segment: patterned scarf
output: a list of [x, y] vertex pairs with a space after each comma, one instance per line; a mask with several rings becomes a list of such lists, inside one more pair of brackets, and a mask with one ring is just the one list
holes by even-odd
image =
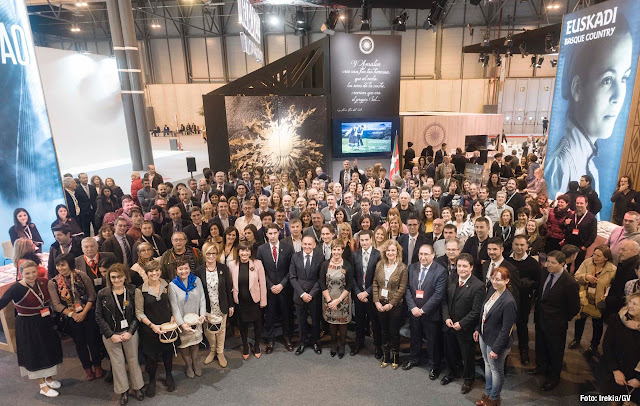
[[54, 277], [54, 278], [60, 298], [66, 303], [67, 307], [70, 307], [74, 305], [74, 300], [78, 300], [83, 305], [85, 305], [87, 301], [87, 297], [86, 288], [80, 276], [77, 272], [73, 271], [70, 276], [71, 282], [74, 286], [72, 288], [68, 286], [65, 280], [66, 278], [60, 274]]
[[174, 278], [172, 282], [179, 288], [185, 292], [185, 304], [188, 300], [188, 296], [190, 291], [194, 290], [196, 287], [196, 281], [197, 277], [193, 274], [189, 274], [187, 280], [187, 284], [186, 288], [185, 286], [181, 279], [177, 276]]

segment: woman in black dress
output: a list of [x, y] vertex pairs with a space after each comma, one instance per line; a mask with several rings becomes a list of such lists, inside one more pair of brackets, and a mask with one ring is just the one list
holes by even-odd
[[14, 225], [9, 230], [10, 240], [13, 245], [18, 238], [26, 238], [32, 241], [36, 248], [36, 252], [41, 252], [43, 243], [43, 241], [36, 226], [32, 221], [30, 216], [26, 209], [22, 208], [17, 208], [14, 212], [13, 219], [14, 217]]
[[51, 377], [57, 373], [57, 366], [62, 363], [62, 350], [61, 343], [50, 314], [50, 296], [47, 287], [48, 279], [39, 277], [36, 263], [26, 259], [20, 266], [20, 271], [23, 276], [22, 280], [13, 284], [0, 299], [0, 309], [4, 308], [13, 300], [17, 316], [15, 322], [16, 343], [18, 362], [22, 376], [27, 376], [31, 379], [37, 379], [40, 385], [40, 394], [49, 397], [55, 397], [59, 394], [56, 390], [62, 385]]
[[239, 246], [238, 257], [237, 261], [231, 260], [228, 265], [232, 278], [233, 289], [232, 290], [234, 301], [236, 303], [235, 310], [236, 317], [238, 318], [243, 346], [243, 359], [247, 360], [249, 356], [248, 333], [249, 324], [253, 325], [255, 337], [254, 350], [254, 355], [259, 359], [261, 355], [260, 344], [262, 320], [260, 309], [265, 307], [267, 303], [267, 292], [265, 274], [262, 262], [253, 258], [251, 254], [251, 246], [244, 240]]
[[166, 378], [166, 384], [168, 392], [173, 392], [176, 388], [175, 382], [172, 376], [172, 363], [174, 352], [174, 345], [180, 345], [179, 341], [172, 343], [163, 343], [158, 339], [161, 332], [160, 325], [169, 322], [175, 322], [169, 302], [168, 289], [168, 283], [161, 276], [161, 269], [158, 261], [150, 261], [145, 266], [147, 280], [140, 288], [136, 289], [135, 298], [136, 317], [140, 323], [141, 348], [146, 357], [146, 370], [149, 375], [149, 383], [146, 390], [146, 396], [151, 397], [155, 396], [157, 364], [161, 356], [165, 368]]
[[82, 230], [78, 223], [75, 219], [68, 217], [68, 209], [66, 205], [59, 204], [61, 205], [57, 205], [55, 210], [56, 214], [57, 220], [51, 224], [51, 230], [59, 224], [66, 224], [69, 226], [72, 238], [83, 234]]

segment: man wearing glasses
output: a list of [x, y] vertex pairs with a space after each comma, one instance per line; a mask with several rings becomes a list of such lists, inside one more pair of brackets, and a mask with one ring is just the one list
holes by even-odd
[[175, 279], [177, 268], [176, 263], [178, 259], [183, 258], [189, 263], [192, 274], [197, 267], [204, 264], [204, 259], [201, 252], [198, 248], [186, 247], [187, 237], [184, 232], [179, 231], [174, 233], [171, 238], [172, 248], [168, 249], [161, 257], [161, 262], [162, 278], [168, 281]]

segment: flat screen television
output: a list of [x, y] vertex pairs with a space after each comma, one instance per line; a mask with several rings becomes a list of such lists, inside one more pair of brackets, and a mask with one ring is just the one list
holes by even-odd
[[382, 156], [391, 156], [394, 140], [399, 127], [399, 118], [377, 118], [375, 119], [346, 119], [334, 120], [333, 131], [333, 155], [339, 157], [352, 157], [365, 156], [369, 157]]

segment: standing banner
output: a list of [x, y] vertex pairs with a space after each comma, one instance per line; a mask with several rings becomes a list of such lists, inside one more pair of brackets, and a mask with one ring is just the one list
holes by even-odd
[[34, 46], [26, 6], [22, 0], [0, 0], [0, 99], [0, 195], [0, 233], [5, 233], [3, 240], [8, 239], [8, 229], [14, 224], [13, 213], [16, 208], [24, 208], [29, 212], [32, 222], [36, 224], [45, 242], [44, 251], [53, 240], [52, 234], [49, 230], [50, 224], [56, 219], [55, 210], [56, 205], [64, 203], [64, 196], [41, 83], [34, 51]]
[[551, 198], [566, 192], [570, 181], [580, 181], [581, 176], [589, 175], [593, 178], [592, 187], [598, 194], [603, 205], [600, 215], [601, 219], [610, 219], [612, 207], [610, 198], [616, 187], [640, 48], [640, 2], [636, 0], [611, 0], [565, 15], [563, 24], [545, 167], [545, 176]]

